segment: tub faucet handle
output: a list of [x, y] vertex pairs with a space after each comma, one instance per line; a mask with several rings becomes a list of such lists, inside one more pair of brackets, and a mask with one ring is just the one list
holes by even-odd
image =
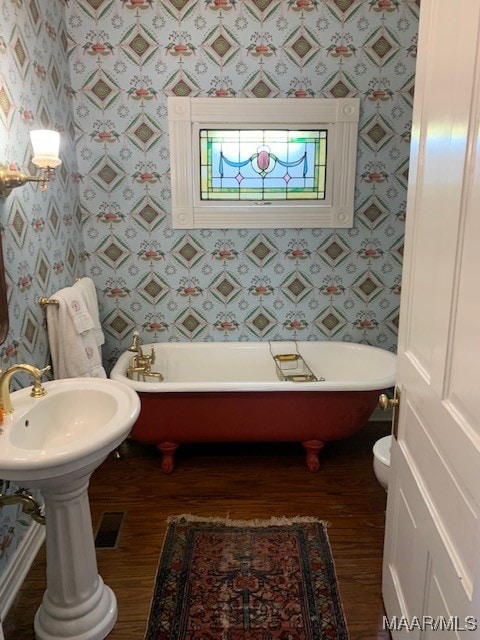
[[160, 382], [164, 379], [163, 375], [159, 372], [152, 371], [151, 367], [155, 362], [156, 359], [154, 346], [152, 344], [150, 354], [144, 354], [140, 345], [138, 345], [138, 349], [133, 356], [130, 364], [127, 369], [126, 374], [129, 379], [134, 380], [136, 376], [138, 380], [141, 378], [145, 381], [145, 377], [152, 377], [157, 378]]

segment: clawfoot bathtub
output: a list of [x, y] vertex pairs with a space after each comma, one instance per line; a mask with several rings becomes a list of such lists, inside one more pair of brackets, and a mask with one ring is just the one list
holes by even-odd
[[[229, 343], [160, 343], [144, 345], [144, 351], [150, 353], [154, 347], [156, 372], [161, 372], [165, 380], [147, 376], [139, 380], [128, 379], [127, 371], [132, 360], [132, 353], [126, 352], [120, 356], [111, 373], [111, 377], [132, 386], [142, 398], [140, 415], [131, 432], [132, 439], [156, 445], [163, 455], [162, 470], [168, 474], [174, 470], [174, 454], [180, 444], [188, 442], [249, 442], [292, 441], [301, 442], [306, 452], [306, 465], [313, 473], [319, 469], [318, 455], [326, 443], [353, 435], [365, 425], [378, 402], [378, 394], [395, 384], [396, 358], [394, 354], [378, 348], [358, 344], [335, 342], [233, 342]], [[300, 354], [300, 360], [292, 363], [290, 354]], [[298, 374], [298, 361], [306, 368]]]

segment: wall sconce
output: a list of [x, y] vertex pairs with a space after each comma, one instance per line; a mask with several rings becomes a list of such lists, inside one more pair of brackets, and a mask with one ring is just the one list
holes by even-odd
[[0, 197], [5, 198], [11, 193], [12, 189], [17, 187], [22, 186], [28, 182], [39, 182], [41, 191], [46, 190], [46, 182], [50, 181], [54, 176], [54, 169], [61, 164], [59, 153], [60, 136], [57, 131], [49, 130], [35, 130], [30, 132], [30, 136], [34, 154], [32, 160], [33, 164], [40, 169], [40, 176], [28, 176], [18, 171], [9, 169], [0, 164]]

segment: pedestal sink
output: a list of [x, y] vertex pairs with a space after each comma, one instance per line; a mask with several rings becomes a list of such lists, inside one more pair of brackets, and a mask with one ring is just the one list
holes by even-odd
[[36, 614], [34, 626], [37, 640], [103, 640], [114, 626], [118, 615], [115, 595], [98, 574], [88, 496], [88, 487], [91, 474], [103, 461], [127, 436], [139, 413], [140, 403], [137, 393], [123, 383], [108, 379], [76, 378], [48, 382], [44, 384], [47, 395], [42, 398], [30, 398], [28, 388], [10, 394], [14, 412], [4, 417], [0, 439], [0, 478], [40, 489], [45, 501], [47, 569], [47, 586], [42, 603]]

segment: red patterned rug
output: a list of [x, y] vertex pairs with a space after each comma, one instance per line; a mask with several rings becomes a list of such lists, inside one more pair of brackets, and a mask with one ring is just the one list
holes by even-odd
[[266, 521], [236, 521], [216, 519], [201, 519], [190, 516], [177, 516], [170, 519], [158, 571], [145, 640], [349, 640], [339, 596], [334, 566], [324, 523], [313, 518], [277, 519]]

